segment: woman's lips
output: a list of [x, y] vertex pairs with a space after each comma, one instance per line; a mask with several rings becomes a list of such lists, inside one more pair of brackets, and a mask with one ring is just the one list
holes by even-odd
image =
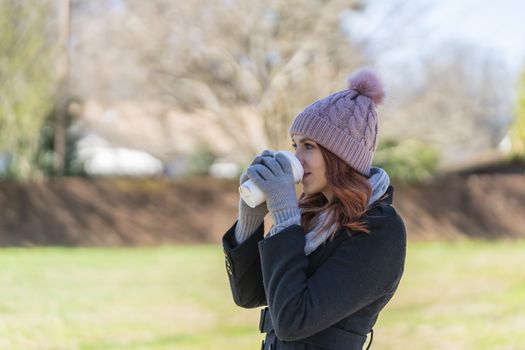
[[303, 181], [312, 173], [307, 173], [305, 172], [303, 176]]

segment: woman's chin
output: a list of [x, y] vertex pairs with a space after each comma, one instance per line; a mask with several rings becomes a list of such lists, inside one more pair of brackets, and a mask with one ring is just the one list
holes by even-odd
[[308, 187], [303, 184], [302, 187], [302, 192], [307, 195], [313, 194], [315, 192], [312, 192], [311, 188]]
[[302, 183], [301, 182], [302, 186], [302, 192], [305, 194], [309, 194], [307, 188], [307, 186], [306, 186]]

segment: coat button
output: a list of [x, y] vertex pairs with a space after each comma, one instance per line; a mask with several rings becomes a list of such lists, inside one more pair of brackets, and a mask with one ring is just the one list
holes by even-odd
[[230, 259], [226, 259], [225, 263], [227, 271], [230, 276], [233, 275], [231, 264], [232, 263], [228, 260]]

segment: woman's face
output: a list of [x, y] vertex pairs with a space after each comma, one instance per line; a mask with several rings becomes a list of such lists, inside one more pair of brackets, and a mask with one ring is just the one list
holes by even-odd
[[301, 134], [294, 134], [292, 137], [293, 146], [296, 151], [294, 155], [298, 158], [304, 169], [304, 175], [302, 180], [303, 192], [306, 194], [313, 194], [322, 192], [327, 199], [331, 200], [332, 193], [328, 185], [325, 173], [326, 169], [325, 163], [320, 149], [317, 143]]

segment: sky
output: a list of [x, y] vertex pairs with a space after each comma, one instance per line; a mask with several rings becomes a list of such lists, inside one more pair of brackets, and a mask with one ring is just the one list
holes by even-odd
[[512, 69], [518, 69], [525, 64], [525, 22], [523, 18], [525, 14], [525, 1], [517, 0], [501, 0], [495, 1], [473, 0], [443, 0], [438, 2], [434, 13], [428, 18], [428, 25], [437, 30], [436, 36], [446, 38], [453, 37], [463, 39], [476, 45], [497, 51]]
[[406, 64], [407, 59], [438, 50], [449, 42], [463, 43], [483, 50], [504, 64], [514, 75], [525, 67], [525, 22], [522, 18], [525, 14], [525, 1], [517, 0], [500, 0], [496, 1], [476, 0], [414, 0], [410, 1], [394, 0], [369, 0], [369, 4], [364, 14], [350, 14], [347, 29], [353, 37], [369, 42], [372, 53], [377, 55], [378, 64], [400, 61]]

